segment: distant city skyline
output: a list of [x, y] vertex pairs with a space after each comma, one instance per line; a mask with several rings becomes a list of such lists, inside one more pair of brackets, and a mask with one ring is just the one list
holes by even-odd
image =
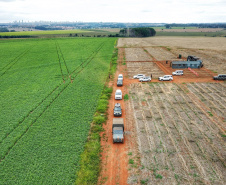
[[29, 22], [38, 21], [69, 22], [112, 22], [135, 23], [213, 23], [226, 22], [226, 0], [182, 0], [178, 1], [174, 0], [158, 0], [160, 1], [142, 0], [138, 1], [132, 0], [113, 0], [115, 1], [98, 0], [94, 1], [90, 0], [77, 1], [67, 0], [60, 0], [56, 1], [50, 0], [0, 0], [0, 23], [7, 23], [17, 21]]

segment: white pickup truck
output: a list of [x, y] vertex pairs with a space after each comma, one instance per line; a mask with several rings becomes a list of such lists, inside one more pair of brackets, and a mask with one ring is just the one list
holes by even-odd
[[173, 79], [172, 75], [164, 75], [163, 77], [159, 77], [159, 81], [169, 81], [173, 80]]
[[176, 71], [171, 74], [174, 75], [179, 75], [179, 76], [183, 75], [183, 70], [176, 70]]
[[144, 77], [139, 79], [140, 82], [147, 82], [151, 81], [151, 77], [150, 76], [146, 76]]
[[145, 77], [145, 75], [143, 74], [136, 74], [138, 75], [134, 75], [133, 78], [135, 79], [139, 79]]
[[122, 98], [122, 92], [119, 88], [117, 91], [116, 89], [115, 96], [115, 100], [121, 100]]

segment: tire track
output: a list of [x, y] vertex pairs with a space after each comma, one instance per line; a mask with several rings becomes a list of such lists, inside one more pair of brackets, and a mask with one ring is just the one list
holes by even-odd
[[59, 63], [60, 67], [60, 69], [63, 81], [65, 81], [64, 71], [61, 63], [61, 59], [63, 60], [63, 64], [66, 69], [66, 75], [67, 73], [66, 78], [67, 78], [69, 77], [71, 81], [70, 73], [65, 60], [61, 49], [59, 43], [56, 41], [55, 40], [56, 49]]
[[0, 76], [1, 77], [7, 73], [7, 71], [9, 71], [16, 63], [30, 51], [34, 46], [31, 46], [31, 47], [27, 49], [16, 57], [4, 67], [3, 68], [1, 71], [3, 71], [5, 68], [5, 70]]

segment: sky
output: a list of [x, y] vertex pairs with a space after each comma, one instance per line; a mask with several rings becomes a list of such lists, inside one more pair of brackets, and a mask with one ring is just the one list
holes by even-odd
[[0, 23], [5, 23], [17, 21], [29, 22], [34, 21], [56, 21], [60, 22], [64, 21], [77, 22], [108, 22], [141, 23], [205, 23], [226, 22], [226, 0], [78, 0], [6, 0], [0, 0]]

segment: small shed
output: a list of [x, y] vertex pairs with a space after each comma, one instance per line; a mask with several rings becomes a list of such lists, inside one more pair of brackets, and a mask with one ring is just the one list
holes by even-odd
[[190, 68], [201, 68], [203, 65], [201, 60], [197, 60], [199, 61], [173, 61], [172, 60], [171, 65], [173, 69]]

